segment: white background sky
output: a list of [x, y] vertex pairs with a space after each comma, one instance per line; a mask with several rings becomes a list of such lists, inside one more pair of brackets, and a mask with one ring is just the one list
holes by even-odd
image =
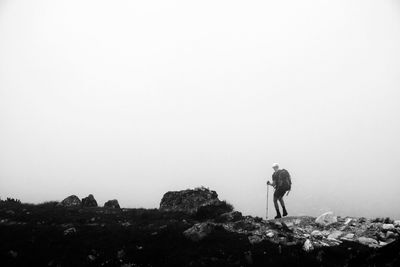
[[92, 193], [102, 205], [108, 199], [117, 198], [124, 207], [157, 207], [165, 191], [190, 188], [203, 185], [214, 190], [245, 214], [265, 216], [266, 183], [272, 172], [271, 165], [277, 161], [293, 175], [293, 190], [287, 201], [289, 213], [316, 215], [329, 209], [341, 215], [364, 216], [391, 216], [400, 219], [400, 104], [400, 1], [337, 1], [153, 1], [26, 1], [0, 0], [0, 197], [17, 197], [23, 201], [36, 203], [48, 200], [61, 200], [72, 193], [82, 197]]

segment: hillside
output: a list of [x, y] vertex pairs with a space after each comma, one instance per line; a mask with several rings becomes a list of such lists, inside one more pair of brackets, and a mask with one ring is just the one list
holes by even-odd
[[[195, 266], [400, 266], [400, 225], [398, 221], [344, 217], [334, 217], [335, 221], [329, 221], [332, 216], [328, 215], [326, 221], [319, 221], [312, 217], [288, 217], [276, 220], [265, 220], [248, 216], [242, 216], [240, 212], [234, 211], [228, 203], [221, 201], [207, 189], [171, 193], [162, 199], [161, 209], [124, 209], [109, 207], [86, 207], [81, 205], [67, 206], [52, 202], [36, 205], [5, 201], [0, 201], [0, 260], [4, 266]], [[190, 206], [190, 212], [181, 207]]]

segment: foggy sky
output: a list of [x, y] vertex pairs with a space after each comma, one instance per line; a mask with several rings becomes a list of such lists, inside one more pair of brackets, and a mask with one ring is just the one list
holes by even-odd
[[292, 174], [293, 189], [287, 199], [288, 213], [315, 215], [330, 210], [344, 216], [390, 216], [400, 219], [400, 169], [400, 3], [395, 1], [171, 1], [26, 1], [0, 0], [0, 198], [15, 197], [25, 202], [37, 203], [50, 200], [61, 200], [72, 193], [82, 197], [93, 194], [101, 205], [108, 199], [117, 198], [124, 207], [156, 208], [165, 191], [190, 188], [203, 185], [217, 191], [221, 199], [225, 199], [245, 214], [265, 216], [266, 182], [272, 175], [272, 162], [278, 162]]

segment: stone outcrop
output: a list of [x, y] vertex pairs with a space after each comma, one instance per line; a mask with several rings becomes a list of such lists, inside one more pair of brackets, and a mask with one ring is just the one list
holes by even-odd
[[97, 202], [92, 194], [91, 194], [87, 197], [82, 199], [82, 206], [85, 207], [98, 207], [98, 206]]
[[58, 205], [66, 207], [76, 207], [81, 206], [81, 201], [76, 195], [72, 195], [66, 198], [58, 204]]
[[120, 207], [119, 203], [117, 199], [112, 199], [114, 200], [110, 200], [106, 202], [105, 201], [104, 207], [107, 208], [120, 209]]
[[171, 191], [166, 193], [163, 197], [160, 204], [160, 210], [165, 211], [175, 211], [184, 212], [189, 214], [193, 214], [197, 212], [200, 207], [215, 205], [219, 205], [221, 202], [218, 198], [218, 194], [215, 192], [203, 187], [199, 188], [180, 191]]

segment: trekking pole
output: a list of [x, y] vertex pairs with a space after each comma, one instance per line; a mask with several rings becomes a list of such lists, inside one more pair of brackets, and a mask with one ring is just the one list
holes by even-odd
[[266, 218], [268, 221], [268, 208], [269, 194], [269, 185], [267, 185], [267, 193], [266, 208]]

